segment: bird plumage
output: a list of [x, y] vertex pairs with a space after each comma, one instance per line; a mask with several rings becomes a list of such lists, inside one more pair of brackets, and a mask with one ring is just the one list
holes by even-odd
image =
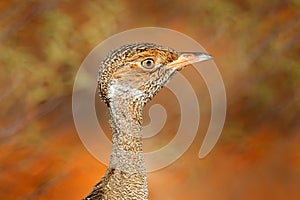
[[112, 130], [112, 153], [110, 159], [110, 164], [105, 175], [84, 200], [114, 200], [127, 199], [148, 200], [148, 192], [145, 165], [142, 146], [142, 111], [146, 103], [152, 99], [157, 93], [170, 79], [176, 72], [191, 62], [196, 62], [212, 58], [204, 53], [199, 54], [191, 53], [180, 53], [167, 47], [150, 43], [135, 43], [133, 44], [125, 45], [111, 52], [103, 61], [100, 66], [98, 80], [99, 91], [101, 99], [106, 103], [109, 109], [110, 118], [110, 122]]
[[[139, 66], [141, 61], [147, 58], [152, 59], [158, 64], [164, 65], [178, 58], [178, 53], [174, 50], [167, 47], [162, 46], [151, 43], [133, 43], [135, 44], [124, 45], [119, 48], [112, 51], [104, 60], [101, 64], [99, 70], [98, 83], [100, 94], [100, 96], [105, 103], [108, 103], [108, 90], [109, 84], [113, 78], [119, 78], [127, 73], [132, 72], [132, 78], [133, 84], [138, 83], [139, 79], [143, 77], [142, 75], [150, 75], [151, 69], [149, 70]], [[140, 82], [141, 84], [145, 84], [144, 82]], [[150, 77], [145, 77], [149, 79], [150, 81]], [[129, 85], [126, 86], [129, 87]], [[133, 86], [136, 87], [136, 85]]]

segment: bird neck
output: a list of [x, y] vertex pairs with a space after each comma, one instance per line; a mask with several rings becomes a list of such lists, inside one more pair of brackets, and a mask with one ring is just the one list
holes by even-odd
[[110, 163], [110, 168], [119, 170], [130, 174], [137, 173], [146, 174], [145, 165], [142, 146], [142, 115], [143, 105], [140, 100], [140, 97], [144, 95], [141, 91], [137, 90], [128, 90], [127, 88], [119, 87], [114, 87], [110, 89], [114, 90], [113, 91], [110, 97], [110, 103], [109, 110], [111, 118], [110, 122], [112, 129], [112, 151]]
[[104, 176], [89, 195], [84, 199], [109, 199], [113, 200], [122, 199], [133, 199], [148, 200], [148, 191], [145, 166], [142, 150], [142, 133], [141, 129], [142, 119], [142, 112], [143, 106], [141, 103], [144, 95], [141, 91], [129, 90], [125, 88], [113, 85], [109, 90], [109, 103], [110, 121], [112, 129], [112, 151], [109, 168]]

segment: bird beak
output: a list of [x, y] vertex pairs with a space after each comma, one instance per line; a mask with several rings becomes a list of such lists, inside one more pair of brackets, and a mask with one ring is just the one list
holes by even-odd
[[213, 57], [210, 55], [206, 53], [202, 52], [180, 52], [179, 55], [178, 59], [168, 64], [167, 63], [167, 68], [171, 68], [175, 69], [179, 71], [180, 70], [184, 67], [190, 64], [197, 63], [195, 62], [200, 62], [212, 59]]

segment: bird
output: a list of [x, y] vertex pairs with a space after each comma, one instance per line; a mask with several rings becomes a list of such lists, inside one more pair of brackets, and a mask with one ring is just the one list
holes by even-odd
[[167, 83], [178, 71], [191, 64], [212, 59], [212, 56], [204, 52], [178, 52], [171, 48], [157, 44], [146, 42], [137, 42], [124, 45], [110, 52], [100, 64], [98, 78], [98, 86], [100, 99], [107, 105], [109, 111], [112, 134], [112, 151], [109, 165], [105, 174], [84, 199], [85, 200], [148, 200], [148, 189], [145, 164], [142, 145], [142, 112], [144, 107]]

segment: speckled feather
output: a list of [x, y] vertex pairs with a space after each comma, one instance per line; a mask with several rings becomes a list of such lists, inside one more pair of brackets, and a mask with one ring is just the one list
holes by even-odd
[[[136, 43], [125, 45], [111, 52], [100, 65], [98, 83], [101, 99], [109, 106], [110, 122], [112, 130], [112, 141], [113, 145], [109, 168], [104, 176], [89, 195], [84, 200], [120, 200], [125, 199], [148, 200], [148, 194], [145, 164], [142, 149], [142, 132], [141, 128], [142, 122], [142, 111], [146, 103], [152, 99], [155, 95], [167, 82], [176, 71], [175, 69], [168, 69], [163, 66], [171, 62], [178, 58], [178, 53], [173, 49], [150, 43]], [[155, 62], [155, 66], [150, 69], [146, 69], [141, 66], [142, 61], [150, 58]]]
[[162, 58], [162, 64], [165, 64], [174, 60], [178, 59], [178, 53], [174, 50], [170, 48], [155, 44], [151, 43], [134, 43], [132, 44], [124, 45], [119, 48], [114, 50], [110, 52], [108, 56], [101, 62], [99, 70], [98, 83], [100, 95], [101, 99], [106, 103], [108, 103], [107, 95], [108, 93], [108, 85], [113, 75], [118, 69], [122, 67], [128, 62], [137, 59], [142, 58], [142, 59], [151, 55], [157, 56], [159, 54]]

